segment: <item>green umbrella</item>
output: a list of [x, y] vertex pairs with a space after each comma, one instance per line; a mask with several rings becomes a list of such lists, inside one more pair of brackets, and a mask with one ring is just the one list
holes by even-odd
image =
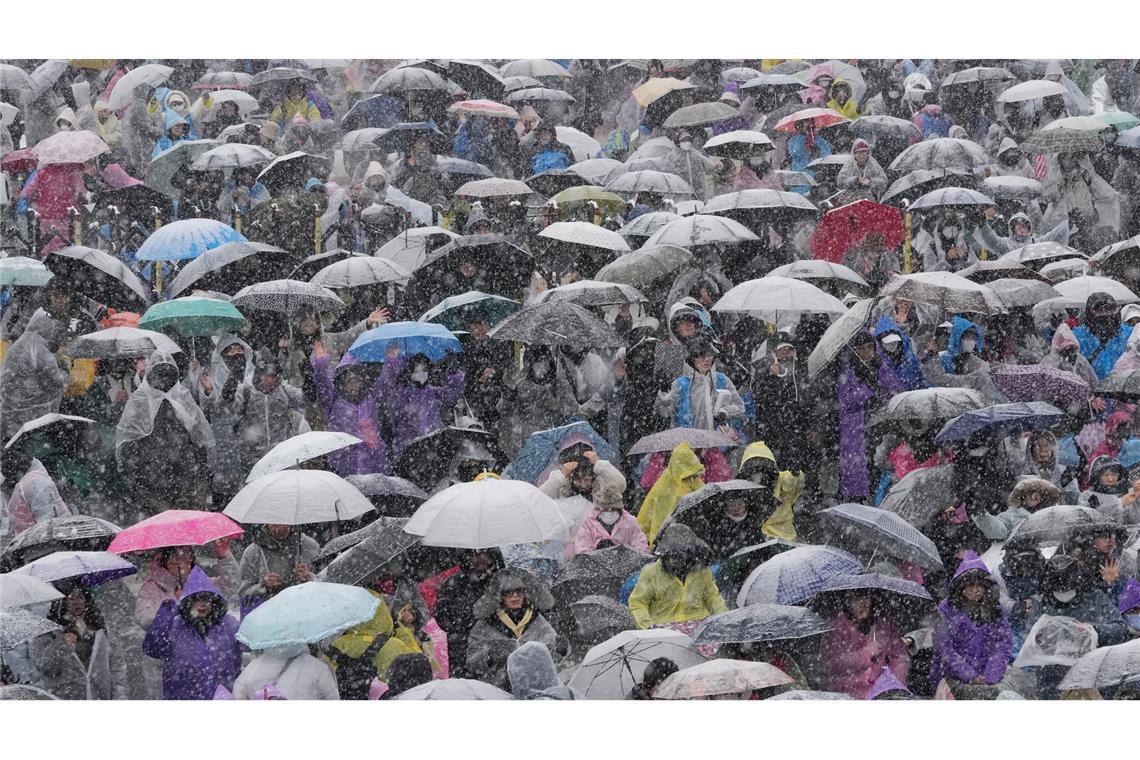
[[1128, 112], [1116, 111], [1093, 114], [1090, 118], [1099, 122], [1105, 126], [1110, 126], [1114, 128], [1118, 131], [1125, 131], [1140, 124], [1140, 118]]
[[182, 336], [206, 336], [228, 331], [238, 331], [244, 324], [244, 318], [240, 311], [227, 301], [202, 297], [184, 297], [156, 304], [147, 309], [139, 323], [140, 328], [159, 331], [168, 326], [174, 326]]
[[0, 286], [40, 287], [46, 284], [53, 276], [43, 263], [36, 259], [20, 256], [0, 257]]
[[520, 310], [522, 306], [518, 301], [477, 291], [470, 291], [463, 294], [446, 298], [421, 316], [419, 321], [439, 323], [451, 331], [466, 330], [466, 316], [470, 309], [481, 309], [487, 316], [491, 325], [496, 325], [510, 315]]
[[623, 255], [603, 267], [594, 276], [595, 280], [629, 285], [641, 289], [665, 277], [674, 275], [682, 269], [693, 264], [692, 255], [685, 249], [674, 245], [662, 244], [642, 247], [638, 250]]

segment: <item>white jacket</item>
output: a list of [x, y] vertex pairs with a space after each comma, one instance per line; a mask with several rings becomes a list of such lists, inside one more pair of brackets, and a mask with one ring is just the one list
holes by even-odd
[[339, 692], [335, 675], [329, 665], [308, 653], [307, 647], [287, 647], [265, 651], [248, 664], [234, 682], [233, 693], [235, 700], [256, 700], [258, 691], [268, 685], [272, 685], [288, 700], [339, 700]]

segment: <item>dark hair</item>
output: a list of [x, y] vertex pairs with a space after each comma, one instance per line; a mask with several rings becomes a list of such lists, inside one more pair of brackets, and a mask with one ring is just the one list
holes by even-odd
[[70, 587], [64, 586], [59, 590], [64, 593], [64, 597], [52, 603], [48, 616], [49, 620], [63, 626], [64, 630], [70, 630], [69, 622], [65, 617], [67, 599], [72, 592], [79, 591], [85, 600], [85, 607], [83, 618], [86, 625], [93, 630], [105, 629], [105, 624], [101, 612], [96, 605], [92, 592], [80, 583], [76, 583]]
[[643, 674], [642, 682], [642, 686], [655, 689], [669, 676], [677, 672], [679, 668], [671, 659], [664, 657], [660, 657], [651, 661], [646, 667]]

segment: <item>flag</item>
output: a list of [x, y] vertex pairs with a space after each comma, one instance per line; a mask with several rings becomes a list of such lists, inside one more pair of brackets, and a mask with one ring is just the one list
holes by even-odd
[[1048, 166], [1046, 156], [1045, 154], [1037, 154], [1034, 158], [1034, 170], [1036, 179], [1042, 182], [1048, 171]]

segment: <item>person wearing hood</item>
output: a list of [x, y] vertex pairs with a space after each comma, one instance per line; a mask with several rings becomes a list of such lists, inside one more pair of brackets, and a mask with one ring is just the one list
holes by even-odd
[[654, 546], [660, 531], [682, 497], [697, 490], [705, 485], [702, 478], [705, 467], [694, 451], [683, 441], [671, 452], [666, 468], [649, 490], [637, 514], [637, 521], [647, 538], [650, 548]]
[[280, 380], [280, 368], [277, 359], [264, 350], [255, 356], [252, 378], [249, 382], [234, 383], [222, 389], [221, 402], [227, 404], [234, 421], [234, 432], [240, 442], [240, 461], [242, 467], [247, 473], [258, 460], [276, 445], [300, 432], [300, 423], [306, 405], [302, 390]]
[[[1137, 564], [1134, 552], [1124, 552], [1124, 546], [1128, 533], [1126, 529], [1116, 525], [1103, 525], [1083, 529], [1073, 540], [1073, 554], [1085, 564], [1094, 574], [1097, 587], [1104, 592], [1114, 601], [1121, 602], [1129, 584], [1137, 581]], [[1128, 608], [1118, 604], [1119, 609], [1123, 614]]]
[[1086, 382], [1094, 389], [1099, 385], [1100, 380], [1089, 361], [1081, 351], [1081, 344], [1068, 324], [1062, 322], [1057, 328], [1053, 335], [1050, 346], [1050, 351], [1041, 361], [1042, 365], [1073, 373]]
[[156, 143], [151, 153], [151, 160], [172, 147], [177, 143], [191, 139], [189, 135], [189, 121], [172, 110], [164, 113], [164, 128], [162, 137]]
[[676, 174], [686, 181], [693, 190], [695, 199], [703, 201], [709, 197], [710, 172], [718, 168], [721, 162], [710, 158], [694, 146], [692, 137], [688, 131], [682, 131], [677, 138], [676, 145], [670, 152], [658, 159], [662, 166], [662, 170]]
[[190, 509], [203, 508], [210, 493], [214, 460], [215, 441], [209, 422], [186, 388], [179, 382], [180, 372], [173, 356], [157, 349], [148, 357], [144, 372], [144, 380], [127, 401], [116, 429], [115, 448], [117, 461], [137, 506], [144, 514], [151, 515], [171, 508]]
[[[622, 491], [611, 484], [600, 488], [594, 487], [591, 509], [564, 550], [563, 559], [567, 562], [575, 556], [598, 549], [621, 545], [646, 554], [649, 550], [647, 538], [636, 518], [623, 508]], [[551, 477], [559, 472], [555, 471]]]
[[158, 123], [166, 126], [166, 116], [172, 113], [186, 120], [186, 139], [195, 140], [199, 139], [197, 125], [205, 111], [213, 108], [214, 104], [208, 93], [192, 106], [184, 92], [161, 86], [155, 89], [154, 97], [159, 106], [156, 116]]
[[[790, 170], [794, 172], [803, 172], [814, 178], [815, 172], [807, 166], [814, 160], [832, 155], [832, 149], [828, 141], [822, 137], [817, 135], [815, 124], [811, 119], [804, 119], [795, 122], [795, 133], [787, 140], [786, 147]], [[808, 184], [788, 188], [792, 191], [807, 196], [812, 188]]]
[[768, 341], [769, 353], [755, 364], [751, 388], [752, 396], [755, 400], [754, 431], [755, 438], [765, 441], [776, 453], [789, 469], [796, 471], [810, 469], [812, 457], [809, 453], [808, 432], [815, 423], [813, 397], [806, 370], [800, 363], [796, 346], [789, 335], [781, 332]]
[[316, 104], [307, 96], [305, 87], [300, 80], [289, 82], [285, 89], [284, 95], [274, 107], [269, 116], [269, 121], [274, 122], [283, 130], [298, 116], [308, 123], [315, 122], [322, 117]]
[[1049, 430], [1031, 431], [1026, 441], [1024, 460], [1025, 464], [1020, 474], [1047, 481], [1063, 491], [1065, 501], [1060, 503], [1075, 503], [1079, 495], [1079, 487], [1075, 473], [1058, 461], [1056, 436]]
[[835, 78], [831, 83], [828, 89], [828, 99], [825, 106], [852, 120], [856, 119], [860, 115], [857, 102], [852, 97], [853, 90], [850, 84], [842, 78]]
[[893, 372], [886, 366], [878, 344], [871, 333], [864, 331], [851, 340], [843, 354], [836, 390], [839, 407], [839, 450], [840, 494], [845, 499], [861, 499], [871, 496], [870, 463], [866, 426], [867, 414], [888, 401], [895, 394], [902, 391], [903, 387]]
[[434, 617], [439, 626], [447, 635], [447, 648], [451, 677], [460, 678], [470, 677], [467, 665], [467, 653], [468, 637], [476, 622], [474, 611], [475, 604], [484, 595], [496, 573], [506, 567], [499, 549], [480, 550], [461, 550], [459, 554], [459, 572], [447, 578], [439, 588], [434, 611]]
[[1076, 233], [1077, 229], [1071, 225], [1067, 219], [1063, 220], [1055, 227], [1043, 235], [1037, 237], [1033, 233], [1033, 226], [1029, 216], [1021, 212], [1015, 213], [1009, 218], [1008, 225], [1009, 237], [1001, 237], [993, 230], [992, 221], [996, 214], [996, 209], [992, 206], [986, 210], [986, 222], [976, 228], [978, 240], [995, 255], [1001, 255], [1030, 244], [1041, 242], [1055, 242], [1066, 245], [1071, 235]]
[[1036, 180], [1036, 174], [1033, 165], [1021, 150], [1017, 142], [1009, 137], [1003, 137], [997, 149], [997, 161], [986, 168], [987, 176], [996, 177], [1017, 177]]
[[920, 362], [914, 350], [911, 339], [891, 316], [885, 314], [877, 321], [873, 333], [881, 348], [885, 365], [892, 371], [905, 391], [919, 390], [927, 387]]
[[227, 602], [202, 569], [196, 567], [191, 571], [178, 601], [165, 600], [147, 631], [142, 647], [143, 654], [163, 661], [163, 700], [211, 699], [218, 685], [230, 689], [241, 670], [241, 649], [235, 637], [239, 623], [227, 613]]
[[[332, 640], [328, 652], [336, 675], [339, 694], [341, 700], [362, 700], [367, 698], [372, 680], [378, 677], [377, 657], [393, 635], [394, 621], [386, 599], [376, 587], [375, 581], [364, 585], [370, 594], [378, 600], [378, 606], [372, 618], [349, 629]], [[385, 671], [391, 662], [390, 658], [384, 663]]]
[[424, 654], [410, 652], [396, 657], [388, 668], [386, 690], [378, 699], [383, 700], [395, 699], [405, 692], [431, 682], [433, 678], [433, 671], [431, 663]]
[[963, 219], [953, 215], [942, 218], [929, 225], [924, 224], [914, 236], [913, 251], [922, 256], [923, 270], [927, 272], [946, 271], [955, 273], [978, 262], [976, 243], [969, 232], [965, 228]]
[[70, 516], [72, 512], [60, 495], [54, 480], [40, 460], [33, 457], [26, 452], [23, 446], [18, 443], [0, 451], [0, 467], [8, 497], [7, 502], [3, 505], [0, 538], [7, 540], [36, 525], [58, 517]]
[[1104, 422], [1103, 437], [1087, 455], [1088, 461], [1094, 461], [1101, 456], [1107, 456], [1118, 459], [1121, 457], [1124, 446], [1134, 435], [1133, 415], [1134, 410], [1125, 407], [1115, 409]]
[[686, 525], [671, 523], [664, 531], [654, 553], [659, 559], [642, 569], [627, 603], [639, 628], [645, 629], [655, 625], [703, 620], [709, 616], [727, 611], [727, 607], [715, 583], [709, 564], [710, 548]]
[[936, 102], [937, 92], [924, 91], [922, 95], [922, 104], [913, 117], [913, 123], [921, 131], [923, 141], [935, 137], [949, 137], [950, 130], [953, 125], [950, 119], [944, 112], [941, 105]]
[[538, 642], [527, 642], [510, 654], [507, 659], [507, 674], [511, 692], [516, 700], [579, 700], [584, 699], [583, 695], [574, 688], [564, 685], [559, 678], [553, 658], [548, 647]]
[[32, 316], [22, 334], [8, 348], [0, 365], [0, 435], [6, 443], [23, 424], [44, 415], [59, 410], [64, 390], [70, 378], [69, 370], [55, 354], [59, 349], [67, 326], [41, 308]]
[[[388, 473], [389, 467], [386, 444], [379, 426], [382, 382], [379, 373], [370, 372], [369, 367], [360, 363], [351, 355], [346, 353], [334, 369], [331, 358], [321, 342], [317, 341], [314, 345], [311, 359], [318, 400], [323, 411], [326, 429], [356, 436], [363, 441], [361, 445], [330, 453], [328, 459], [330, 468], [343, 477], [355, 474]], [[369, 380], [374, 373], [375, 379]]]
[[708, 430], [723, 429], [745, 416], [745, 404], [728, 375], [713, 369], [719, 352], [710, 341], [692, 341], [688, 346], [689, 358], [679, 376], [674, 379], [668, 392], [659, 392], [655, 408], [658, 415], [671, 419], [671, 427], [688, 427]]
[[340, 700], [335, 673], [327, 662], [311, 654], [309, 645], [296, 645], [269, 649], [261, 652], [243, 668], [233, 685], [233, 697], [237, 700], [250, 700], [262, 698], [259, 694], [268, 687], [276, 690], [280, 699], [293, 700]]
[[521, 157], [525, 162], [525, 168], [531, 175], [556, 170], [564, 170], [575, 162], [571, 148], [558, 140], [556, 128], [552, 123], [540, 121], [534, 129], [533, 141], [520, 139], [523, 151]]
[[858, 138], [853, 141], [851, 155], [846, 160], [840, 170], [836, 180], [838, 188], [869, 196], [873, 200], [877, 200], [888, 188], [888, 177], [871, 153], [870, 145], [864, 139]]
[[508, 657], [520, 647], [530, 642], [542, 643], [550, 650], [557, 650], [558, 635], [542, 613], [553, 608], [554, 601], [549, 591], [538, 583], [533, 577], [521, 570], [507, 569], [497, 574], [474, 606], [473, 612], [476, 622], [467, 639], [466, 666], [471, 676], [502, 688], [508, 687], [506, 668]]
[[1086, 302], [1083, 318], [1080, 325], [1072, 332], [1079, 343], [1080, 351], [1088, 361], [1100, 381], [1106, 378], [1125, 351], [1133, 328], [1122, 323], [1119, 307], [1112, 296], [1103, 292], [1097, 292], [1090, 295]]
[[240, 167], [233, 170], [230, 178], [225, 181], [215, 207], [219, 213], [222, 221], [229, 221], [231, 216], [235, 211], [247, 217], [255, 207], [270, 202], [272, 198], [267, 188], [257, 180], [257, 170], [251, 167]]
[[242, 553], [239, 565], [240, 581], [240, 599], [242, 618], [266, 600], [288, 587], [313, 580], [312, 566], [320, 552], [320, 546], [316, 540], [305, 534], [296, 525], [270, 524], [251, 529], [252, 541]]
[[1008, 400], [994, 385], [990, 376], [991, 367], [977, 354], [984, 349], [984, 331], [981, 326], [962, 317], [953, 317], [947, 349], [927, 361], [923, 369], [932, 386], [973, 388], [993, 403], [1004, 403]]
[[410, 357], [400, 355], [398, 347], [394, 342], [389, 348], [377, 382], [385, 415], [392, 431], [392, 457], [394, 462], [408, 444], [445, 426], [445, 418], [461, 397], [464, 386], [464, 374], [458, 363], [458, 356], [450, 352], [439, 361], [433, 362], [424, 354], [418, 353]]
[[66, 241], [71, 242], [72, 227], [68, 209], [77, 208], [85, 197], [86, 187], [83, 177], [86, 166], [76, 163], [56, 163], [43, 166], [32, 174], [19, 194], [20, 201], [34, 209], [39, 216], [39, 227], [42, 238], [46, 241], [54, 234]]
[[60, 591], [66, 590], [64, 597], [52, 603], [47, 619], [62, 627], [37, 652], [35, 665], [43, 676], [44, 688], [62, 700], [122, 700], [127, 698], [127, 676], [122, 653], [113, 641], [102, 614], [91, 592], [79, 582], [57, 582], [65, 585]]
[[[1097, 173], [1087, 152], [1061, 153], [1048, 163], [1048, 170], [1042, 182], [1043, 187], [1041, 202], [1046, 205], [1042, 223], [1048, 227], [1068, 221], [1083, 229], [1082, 242], [1093, 248], [1099, 247], [1101, 237], [1107, 241], [1115, 240], [1121, 231], [1121, 210], [1120, 193]], [[1101, 228], [1106, 228], [1094, 238], [1090, 238], [1090, 233]]]
[[986, 565], [975, 553], [967, 551], [952, 578], [947, 597], [938, 606], [940, 618], [933, 633], [934, 653], [929, 675], [931, 686], [936, 688], [944, 678], [956, 699], [993, 699], [1001, 689], [997, 686], [1002, 680], [1010, 661], [1012, 645], [1012, 628], [1000, 604], [998, 585]]
[[884, 667], [889, 668], [899, 682], [907, 683], [911, 662], [902, 634], [891, 620], [887, 610], [880, 609], [874, 597], [864, 591], [852, 591], [843, 597], [840, 608], [830, 620], [831, 630], [823, 634], [820, 645], [820, 659], [822, 664], [821, 685], [825, 690], [847, 693], [856, 699], [867, 699]]
[[581, 496], [592, 502], [599, 498], [603, 492], [615, 492], [619, 498], [626, 488], [626, 479], [618, 469], [609, 461], [599, 458], [592, 445], [580, 439], [576, 441], [565, 441], [557, 457], [558, 468], [553, 470], [539, 487], [541, 491], [554, 499], [570, 498], [576, 496]]
[[549, 346], [527, 345], [522, 357], [523, 370], [512, 386], [507, 386], [497, 405], [501, 417], [500, 432], [500, 448], [510, 457], [517, 455], [531, 433], [537, 430], [546, 430], [560, 425], [578, 410], [579, 404], [561, 366], [555, 359]]
[[1081, 506], [1091, 507], [1122, 524], [1131, 524], [1140, 523], [1140, 503], [1131, 498], [1126, 505], [1123, 499], [1129, 495], [1131, 488], [1130, 477], [1127, 469], [1111, 456], [1101, 455], [1094, 459], [1090, 468], [1089, 487], [1081, 493], [1077, 503]]
[[235, 431], [236, 419], [228, 403], [223, 402], [223, 397], [232, 397], [239, 385], [253, 382], [254, 365], [252, 348], [238, 337], [231, 335], [221, 335], [214, 349], [209, 366], [203, 369], [193, 380], [191, 389], [199, 400], [200, 405], [211, 425], [217, 453], [213, 484], [213, 503], [215, 509], [221, 509], [243, 486], [248, 470], [242, 468], [240, 454], [241, 443]]
[[420, 599], [420, 604], [410, 601], [405, 601], [394, 608], [392, 634], [375, 655], [373, 660], [376, 676], [381, 681], [389, 682], [394, 670], [396, 662], [403, 656], [411, 654], [420, 655], [427, 659], [430, 667], [431, 678], [444, 678], [441, 664], [436, 660], [432, 639], [424, 630], [427, 612], [426, 607]]

